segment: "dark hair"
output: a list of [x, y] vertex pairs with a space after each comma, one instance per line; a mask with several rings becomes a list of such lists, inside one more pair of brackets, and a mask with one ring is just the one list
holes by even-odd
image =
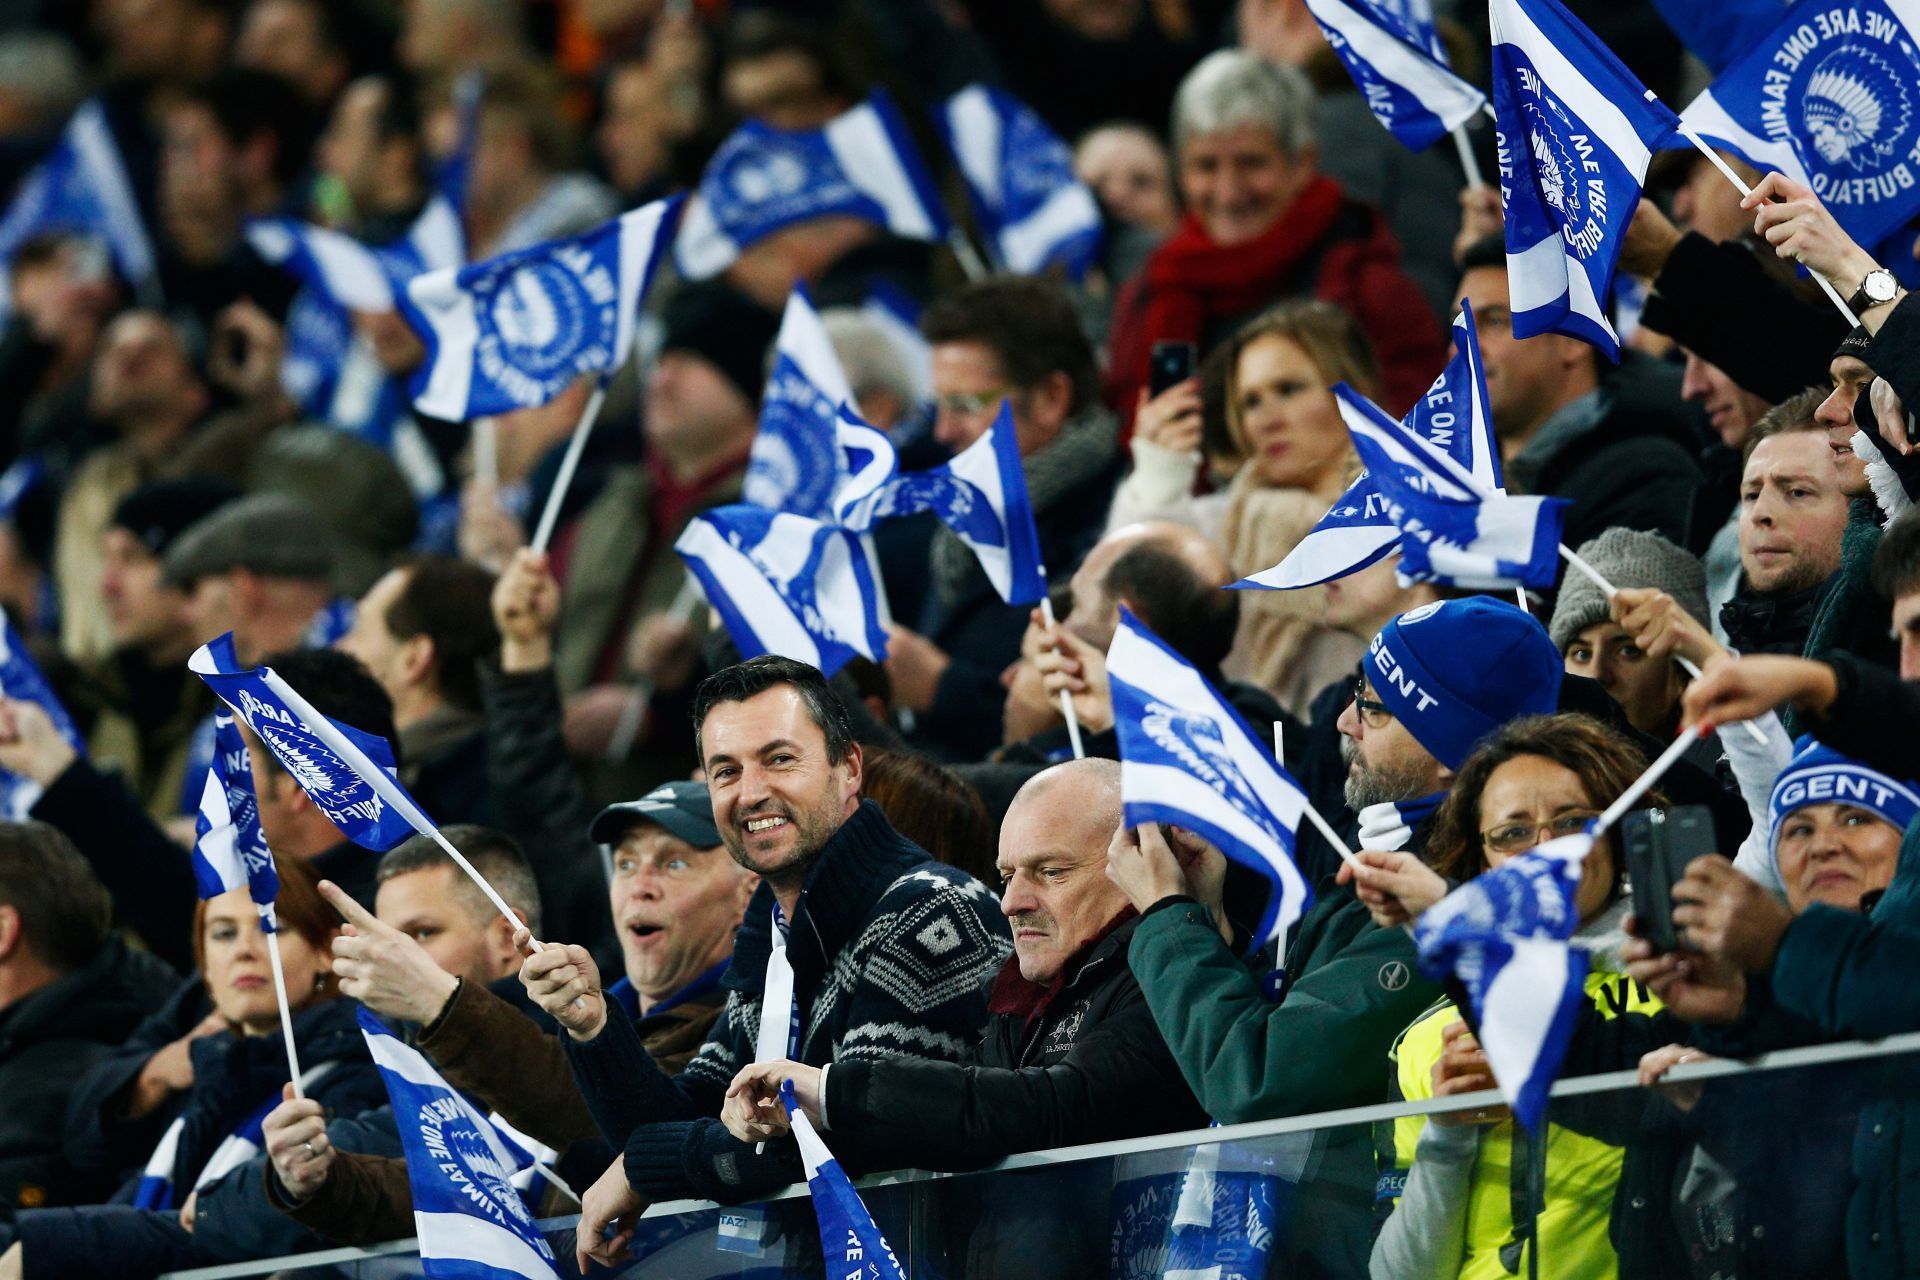
[[[519, 843], [505, 833], [477, 824], [456, 824], [443, 827], [440, 832], [468, 861], [509, 905], [523, 913], [529, 932], [538, 935], [541, 928], [541, 901], [536, 877]], [[443, 848], [428, 835], [415, 835], [383, 855], [376, 869], [378, 884], [409, 873], [443, 866], [454, 869], [457, 891], [465, 895], [476, 918], [492, 919], [497, 909]]]
[[803, 57], [818, 69], [821, 91], [850, 103], [865, 94], [840, 54], [840, 45], [823, 26], [769, 10], [758, 9], [742, 14], [732, 22], [726, 36], [720, 60], [722, 75], [729, 64], [790, 53]]
[[1069, 296], [1059, 285], [1038, 277], [999, 276], [971, 283], [929, 305], [921, 324], [928, 343], [975, 342], [992, 349], [1008, 382], [1023, 390], [1032, 389], [1057, 371], [1067, 373], [1074, 388], [1070, 412], [1077, 413], [1097, 400], [1099, 384], [1095, 357]]
[[[1578, 775], [1593, 804], [1603, 807], [1618, 798], [1648, 765], [1644, 754], [1629, 738], [1588, 715], [1573, 713], [1523, 717], [1505, 725], [1481, 742], [1464, 764], [1436, 814], [1425, 857], [1435, 870], [1452, 880], [1470, 879], [1488, 868], [1481, 840], [1479, 807], [1483, 791], [1493, 771], [1517, 757], [1539, 757], [1560, 765]], [[1641, 798], [1634, 809], [1661, 807], [1666, 800], [1654, 790]], [[1625, 870], [1616, 859], [1616, 879], [1608, 901], [1619, 894]]]
[[375, 119], [377, 137], [383, 144], [401, 140], [424, 155], [424, 148], [420, 140], [424, 123], [421, 114], [421, 89], [416, 79], [404, 69], [392, 68], [370, 73], [363, 78], [379, 83], [385, 91], [381, 108]]
[[1127, 600], [1148, 626], [1176, 652], [1204, 672], [1216, 671], [1231, 649], [1238, 624], [1240, 604], [1238, 593], [1220, 589], [1217, 584], [1202, 580], [1186, 560], [1164, 546], [1148, 539], [1124, 551], [1110, 566], [1102, 583], [1109, 600]]
[[386, 613], [386, 629], [397, 641], [425, 635], [433, 645], [436, 678], [441, 694], [454, 705], [470, 711], [481, 711], [479, 664], [499, 651], [500, 639], [490, 605], [495, 576], [475, 563], [446, 556], [423, 555], [402, 560], [399, 566], [408, 578]]
[[108, 937], [113, 907], [109, 893], [67, 835], [43, 821], [0, 822], [0, 904], [12, 906], [19, 915], [27, 947], [42, 963], [64, 974], [90, 964]]
[[393, 746], [396, 766], [401, 763], [401, 750], [394, 721], [391, 701], [382, 687], [358, 660], [340, 651], [328, 649], [300, 649], [269, 656], [263, 664], [272, 668], [319, 713], [363, 732], [387, 739]]
[[305, 171], [315, 128], [314, 113], [295, 87], [271, 73], [244, 67], [225, 67], [186, 92], [183, 100], [205, 105], [231, 146], [242, 147], [264, 130], [276, 140], [272, 175], [282, 184], [291, 184]]
[[865, 756], [861, 793], [881, 807], [895, 829], [943, 863], [960, 868], [985, 883], [993, 883], [996, 854], [996, 827], [975, 787], [951, 770], [917, 753], [871, 750]]
[[1910, 508], [1890, 522], [1882, 533], [1872, 564], [1872, 586], [1877, 593], [1889, 602], [1920, 589], [1920, 509]]
[[[275, 854], [272, 861], [280, 884], [274, 902], [276, 922], [281, 931], [292, 930], [317, 951], [328, 952], [332, 937], [338, 932], [342, 922], [338, 913], [319, 893], [317, 875], [306, 862]], [[209, 899], [201, 899], [196, 906], [193, 924], [193, 947], [196, 969], [205, 973], [205, 919]], [[330, 999], [337, 994], [337, 978], [328, 967], [322, 974], [315, 1000]]]
[[1749, 459], [1760, 441], [1779, 435], [1825, 431], [1824, 426], [1815, 419], [1814, 414], [1830, 393], [1820, 387], [1809, 387], [1768, 409], [1755, 424], [1745, 440], [1742, 453], [1743, 463]]
[[1458, 257], [1458, 272], [1461, 277], [1473, 269], [1496, 268], [1505, 273], [1507, 262], [1504, 235], [1496, 232], [1485, 235], [1469, 243]]
[[742, 702], [779, 685], [792, 685], [800, 695], [815, 725], [823, 731], [828, 762], [835, 765], [845, 759], [855, 740], [846, 707], [816, 667], [788, 658], [767, 654], [725, 667], [702, 680], [695, 691], [692, 715], [696, 738], [696, 752], [705, 761], [700, 739], [704, 722], [713, 707], [721, 703]]
[[[547, 172], [560, 172], [572, 166], [581, 141], [576, 130], [564, 114], [562, 85], [553, 71], [539, 63], [518, 59], [490, 67], [481, 90], [480, 113], [483, 123], [488, 116], [498, 113], [515, 118], [529, 135], [532, 161]], [[444, 89], [449, 97], [456, 91], [450, 83]]]

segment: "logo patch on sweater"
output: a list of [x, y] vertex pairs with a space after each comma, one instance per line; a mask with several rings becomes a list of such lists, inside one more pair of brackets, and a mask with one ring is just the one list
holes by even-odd
[[1088, 1001], [1082, 1000], [1049, 1029], [1041, 1047], [1042, 1054], [1063, 1054], [1070, 1051], [1074, 1046], [1088, 1010]]

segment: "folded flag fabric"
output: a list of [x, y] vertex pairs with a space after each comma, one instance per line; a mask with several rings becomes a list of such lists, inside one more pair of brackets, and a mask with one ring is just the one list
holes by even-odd
[[1492, 78], [1514, 335], [1523, 338], [1550, 332], [1581, 338], [1617, 362], [1619, 341], [1607, 315], [1608, 292], [1627, 229], [1636, 208], [1652, 150], [1671, 134], [1677, 117], [1642, 87], [1625, 66], [1556, 0], [1491, 0]]
[[430, 832], [433, 826], [398, 781], [391, 745], [381, 738], [321, 716], [270, 667], [246, 668], [238, 664], [230, 632], [200, 647], [191, 657], [188, 668], [201, 678], [266, 748], [349, 840], [371, 849], [387, 851], [416, 832]]
[[270, 909], [278, 894], [279, 883], [270, 852], [261, 831], [247, 748], [231, 715], [217, 712], [214, 718], [214, 755], [206, 774], [196, 822], [196, 839], [191, 858], [200, 898], [207, 899], [244, 887], [258, 906]]
[[858, 536], [832, 524], [736, 503], [703, 512], [690, 521], [675, 546], [744, 658], [772, 653], [809, 663], [830, 675], [855, 656], [884, 661], [886, 641], [878, 577]]
[[1000, 88], [974, 83], [946, 100], [934, 114], [937, 126], [967, 186], [976, 220], [999, 263], [1015, 274], [1034, 274], [1059, 264], [1073, 280], [1082, 278], [1098, 256], [1101, 238], [1101, 212], [1090, 190], [1074, 176], [1071, 153], [1058, 136], [1026, 104]]
[[937, 242], [946, 237], [949, 226], [930, 176], [894, 103], [878, 89], [868, 99], [818, 129], [788, 132], [749, 119], [724, 141], [709, 162], [689, 203], [682, 231], [675, 245], [675, 259], [682, 275], [697, 281], [725, 271], [748, 247], [792, 224], [826, 216], [846, 215], [864, 219], [906, 239]]
[[[1408, 434], [1458, 461], [1483, 491], [1496, 492], [1502, 487], [1499, 447], [1490, 414], [1471, 304], [1464, 300], [1453, 326], [1456, 354], [1422, 398], [1414, 406], [1402, 424]], [[1399, 548], [1401, 535], [1377, 484], [1367, 472], [1358, 477], [1279, 565], [1232, 584], [1233, 588], [1290, 590], [1321, 584], [1361, 571]]]
[[[196, 1191], [260, 1155], [264, 1148], [263, 1120], [282, 1100], [277, 1087], [271, 1096], [255, 1107], [212, 1151], [193, 1176], [192, 1189]], [[181, 1207], [176, 1192], [180, 1143], [185, 1132], [187, 1117], [181, 1114], [165, 1130], [143, 1169], [134, 1193], [134, 1207], [151, 1210], [172, 1210]], [[342, 1064], [327, 1060], [304, 1071], [299, 1079], [302, 1090], [308, 1090]]]
[[1536, 1133], [1545, 1114], [1549, 1089], [1561, 1063], [1584, 995], [1587, 955], [1568, 943], [1578, 921], [1576, 897], [1584, 860], [1595, 844], [1592, 834], [1576, 834], [1549, 841], [1460, 886], [1419, 918], [1414, 932], [1422, 971], [1431, 979], [1458, 978], [1467, 989], [1479, 1021], [1479, 1042], [1496, 1080], [1521, 1124]]
[[[37, 704], [45, 711], [57, 732], [77, 754], [85, 756], [85, 746], [72, 720], [26, 648], [4, 609], [0, 609], [0, 697]], [[11, 821], [24, 821], [45, 790], [41, 785], [23, 776], [0, 769], [0, 816]]]
[[1401, 532], [1397, 577], [1403, 586], [1423, 581], [1472, 590], [1492, 590], [1522, 586], [1549, 589], [1557, 578], [1559, 542], [1567, 500], [1534, 496], [1520, 497], [1484, 492], [1463, 483], [1443, 461], [1364, 397], [1342, 382], [1334, 388], [1337, 404], [1361, 460], [1388, 516]]
[[[75, 111], [52, 152], [24, 179], [0, 223], [0, 262], [9, 262], [22, 245], [36, 236], [57, 231], [85, 235], [103, 242], [121, 279], [143, 293], [158, 279], [154, 249], [123, 160], [99, 101], [90, 99]], [[6, 300], [0, 297], [0, 310], [5, 310]]]
[[457, 422], [547, 403], [586, 373], [608, 374], [626, 360], [641, 305], [659, 262], [679, 223], [680, 196], [647, 204], [579, 236], [549, 242], [461, 268], [437, 270], [413, 278], [399, 297], [400, 308], [428, 350], [410, 385], [416, 410], [428, 417]]
[[[1920, 212], [1920, 7], [1905, 0], [1859, 0], [1840, 7], [1825, 0], [1802, 0], [1788, 9], [1771, 5], [1770, 24], [1679, 116], [1711, 145], [1733, 152], [1762, 171], [1776, 170], [1812, 189], [1854, 240], [1871, 248]], [[1719, 4], [1714, 6], [1715, 26], [1724, 26]]]
[[1449, 69], [1428, 15], [1419, 29], [1376, 0], [1307, 0], [1307, 6], [1374, 115], [1404, 146], [1422, 151], [1447, 133], [1462, 127], [1486, 107], [1486, 96]]
[[508, 1148], [491, 1122], [443, 1079], [431, 1063], [363, 1008], [356, 1014], [372, 1057], [387, 1088], [407, 1164], [422, 1269], [427, 1276], [464, 1280], [557, 1280], [555, 1258], [512, 1180], [527, 1162]]
[[1313, 901], [1313, 893], [1293, 861], [1298, 829], [1309, 803], [1306, 793], [1263, 745], [1263, 736], [1254, 732], [1201, 674], [1143, 625], [1124, 606], [1106, 661], [1122, 765], [1123, 811], [1129, 827], [1160, 821], [1201, 834], [1228, 856], [1266, 877], [1273, 887], [1255, 937], [1262, 943], [1280, 937]]
[[827, 1275], [841, 1280], [906, 1280], [905, 1272], [846, 1174], [796, 1103], [791, 1082], [782, 1083], [781, 1090], [795, 1141], [799, 1147], [819, 1227]]

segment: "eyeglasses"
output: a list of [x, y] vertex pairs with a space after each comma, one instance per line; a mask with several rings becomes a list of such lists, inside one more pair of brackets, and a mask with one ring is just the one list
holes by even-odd
[[998, 409], [1000, 402], [1018, 390], [1015, 386], [1009, 385], [985, 391], [972, 393], [950, 393], [937, 396], [934, 401], [940, 410], [960, 416], [976, 417]]
[[1362, 678], [1355, 681], [1353, 692], [1353, 703], [1357, 716], [1364, 727], [1372, 729], [1384, 728], [1394, 717], [1392, 710], [1387, 705], [1367, 696], [1372, 691], [1367, 681]]
[[1519, 853], [1538, 845], [1542, 836], [1550, 839], [1578, 834], [1599, 815], [1599, 810], [1573, 809], [1557, 815], [1548, 822], [1517, 822], [1505, 823], [1479, 834], [1485, 851], [1507, 855]]

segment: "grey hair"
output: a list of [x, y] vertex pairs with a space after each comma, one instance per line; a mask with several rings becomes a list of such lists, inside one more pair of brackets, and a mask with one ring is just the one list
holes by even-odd
[[[475, 824], [451, 824], [442, 828], [442, 835], [460, 851], [509, 906], [521, 912], [530, 933], [539, 937], [542, 921], [542, 906], [537, 880], [520, 844], [507, 834]], [[381, 884], [395, 877], [439, 866], [455, 868], [454, 893], [461, 895], [471, 916], [480, 920], [491, 920], [497, 912], [491, 902], [435, 840], [425, 835], [415, 835], [386, 853], [376, 868], [376, 881]]]
[[1179, 86], [1172, 107], [1172, 142], [1177, 156], [1192, 139], [1251, 123], [1270, 131], [1288, 157], [1296, 156], [1315, 143], [1313, 112], [1316, 98], [1308, 81], [1299, 71], [1239, 49], [1219, 49], [1195, 65]]
[[821, 311], [820, 319], [833, 349], [845, 371], [852, 391], [858, 396], [877, 390], [892, 393], [904, 407], [911, 407], [919, 398], [912, 370], [892, 338], [875, 322], [855, 308], [843, 307]]
[[86, 91], [86, 83], [78, 54], [67, 40], [50, 34], [19, 32], [0, 39], [0, 89], [16, 92], [30, 101], [32, 109], [42, 122], [56, 123], [79, 103]]

